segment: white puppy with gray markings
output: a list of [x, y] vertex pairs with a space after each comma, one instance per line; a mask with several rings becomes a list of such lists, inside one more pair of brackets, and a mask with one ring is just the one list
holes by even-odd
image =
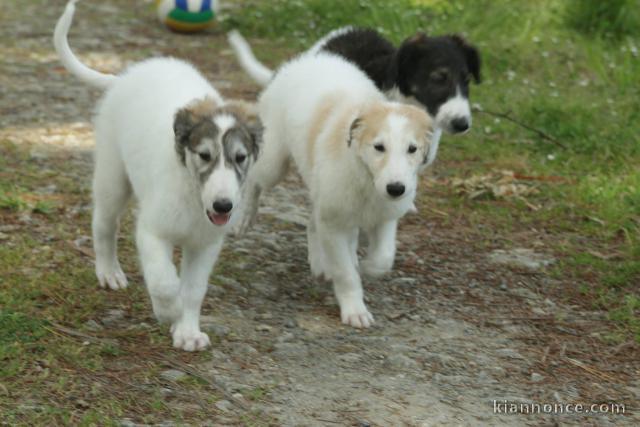
[[[170, 58], [156, 58], [134, 64], [118, 76], [100, 73], [85, 66], [72, 53], [66, 40], [75, 10], [75, 1], [70, 1], [55, 28], [54, 45], [65, 67], [82, 81], [106, 90], [99, 104], [95, 118], [96, 147], [93, 186], [93, 240], [96, 257], [96, 274], [101, 286], [117, 290], [128, 286], [117, 257], [117, 233], [119, 218], [133, 192], [139, 203], [136, 231], [136, 240], [145, 280], [157, 319], [170, 323], [174, 347], [189, 351], [201, 350], [211, 343], [199, 326], [200, 309], [207, 287], [209, 275], [218, 256], [224, 238], [240, 202], [242, 183], [259, 150], [256, 142], [259, 126], [252, 125], [248, 107], [240, 102], [225, 102], [214, 88], [189, 64]], [[182, 248], [180, 278], [173, 262], [174, 245]]]
[[434, 125], [425, 111], [414, 106], [388, 101], [371, 80], [357, 67], [340, 56], [321, 52], [315, 55], [304, 54], [281, 67], [260, 97], [259, 114], [265, 127], [263, 151], [249, 175], [246, 199], [246, 213], [242, 229], [246, 229], [254, 220], [261, 191], [273, 187], [286, 173], [289, 160], [293, 159], [310, 193], [312, 212], [308, 228], [309, 263], [313, 274], [332, 279], [336, 296], [340, 306], [342, 322], [355, 327], [369, 327], [373, 322], [373, 317], [365, 306], [356, 253], [359, 229], [363, 229], [369, 237], [368, 253], [360, 265], [361, 272], [371, 276], [378, 276], [392, 269], [396, 246], [395, 239], [398, 219], [411, 209], [416, 192], [418, 172], [429, 157]]

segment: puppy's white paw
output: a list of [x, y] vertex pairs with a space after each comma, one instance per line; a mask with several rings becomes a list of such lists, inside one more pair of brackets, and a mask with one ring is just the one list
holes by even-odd
[[362, 273], [368, 277], [373, 278], [378, 278], [391, 271], [393, 262], [392, 258], [390, 262], [387, 260], [381, 261], [367, 258], [361, 261], [360, 265], [360, 269]]
[[128, 285], [128, 282], [126, 276], [119, 265], [117, 265], [113, 268], [105, 268], [97, 264], [96, 269], [96, 275], [98, 279], [101, 288], [109, 288], [113, 290], [125, 289]]
[[203, 350], [210, 345], [210, 340], [207, 334], [196, 329], [186, 328], [182, 328], [177, 326], [172, 328], [173, 347], [188, 351], [199, 351]]
[[367, 309], [363, 301], [355, 301], [343, 302], [341, 305], [341, 319], [343, 324], [349, 325], [358, 328], [367, 328], [374, 324], [374, 319], [370, 312]]

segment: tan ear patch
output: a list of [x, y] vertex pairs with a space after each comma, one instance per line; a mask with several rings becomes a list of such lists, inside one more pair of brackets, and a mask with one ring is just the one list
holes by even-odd
[[242, 120], [249, 123], [254, 122], [258, 120], [258, 110], [256, 104], [254, 103], [242, 100], [230, 100], [217, 111], [222, 112], [228, 112], [238, 117]]
[[217, 102], [212, 98], [208, 96], [204, 98], [195, 100], [188, 104], [184, 109], [191, 113], [193, 115], [199, 118], [212, 117], [214, 114], [218, 106]]
[[363, 112], [361, 116], [363, 122], [360, 128], [362, 128], [358, 142], [361, 145], [372, 142], [381, 131], [381, 127], [386, 124], [386, 119], [393, 110], [392, 106], [386, 102], [377, 102], [368, 106]]

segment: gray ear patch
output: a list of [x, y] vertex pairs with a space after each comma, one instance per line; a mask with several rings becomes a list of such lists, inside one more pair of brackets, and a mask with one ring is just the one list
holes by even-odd
[[195, 99], [184, 107], [177, 111], [174, 117], [173, 127], [175, 139], [175, 149], [182, 163], [185, 164], [185, 150], [188, 148], [195, 148], [203, 137], [209, 137], [214, 139], [217, 134], [217, 128], [211, 119], [212, 119], [217, 106], [215, 101], [211, 97], [207, 96], [201, 99]]

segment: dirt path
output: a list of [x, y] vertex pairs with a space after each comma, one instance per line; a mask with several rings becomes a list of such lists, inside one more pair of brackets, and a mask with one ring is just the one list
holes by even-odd
[[[211, 424], [340, 425], [639, 425], [640, 417], [635, 411], [640, 397], [639, 366], [636, 347], [606, 347], [599, 338], [609, 326], [600, 312], [584, 310], [557, 297], [568, 283], [551, 275], [549, 267], [500, 263], [498, 248], [513, 256], [513, 248], [530, 249], [544, 261], [553, 261], [535, 230], [504, 231], [471, 228], [464, 220], [464, 212], [430, 212], [427, 197], [455, 197], [451, 193], [422, 196], [420, 213], [404, 219], [399, 232], [399, 248], [394, 272], [384, 279], [364, 282], [369, 306], [376, 319], [376, 327], [362, 332], [339, 325], [337, 307], [329, 285], [311, 280], [306, 262], [305, 223], [307, 215], [305, 193], [296, 177], [292, 177], [264, 198], [257, 227], [242, 239], [230, 237], [203, 309], [203, 323], [215, 345], [205, 356], [184, 362], [183, 355], [170, 351], [168, 339], [163, 343], [178, 372], [163, 372], [163, 376], [193, 374], [211, 382], [221, 395], [211, 415]], [[11, 5], [0, 35], [6, 43], [0, 61], [0, 138], [39, 152], [70, 156], [69, 171], [79, 177], [90, 177], [90, 113], [99, 93], [87, 90], [60, 68], [50, 47], [49, 35], [65, 1], [55, 0], [38, 12], [44, 1], [25, 1], [23, 10]], [[172, 35], [157, 26], [145, 5], [121, 0], [110, 2], [81, 2], [70, 42], [89, 65], [116, 72], [127, 62], [157, 54], [171, 54], [193, 60], [225, 95], [252, 99], [257, 91], [238, 70], [221, 34], [212, 33], [189, 37]], [[626, 415], [508, 415], [494, 412], [494, 401], [542, 403], [626, 403]], [[107, 313], [94, 313], [101, 328], [126, 328], [138, 319], [116, 315], [112, 322], [105, 321]], [[425, 181], [423, 189], [430, 190], [442, 164]], [[136, 413], [119, 416], [124, 423], [137, 422]], [[88, 198], [88, 179], [80, 181], [79, 189]], [[526, 262], [537, 261], [531, 253], [523, 252]], [[128, 271], [136, 271], [135, 260], [127, 261]], [[89, 235], [89, 221], [77, 226]], [[42, 225], [55, 234], [56, 223]], [[142, 287], [140, 278], [134, 274], [134, 284]], [[187, 405], [183, 399], [167, 405]]]

